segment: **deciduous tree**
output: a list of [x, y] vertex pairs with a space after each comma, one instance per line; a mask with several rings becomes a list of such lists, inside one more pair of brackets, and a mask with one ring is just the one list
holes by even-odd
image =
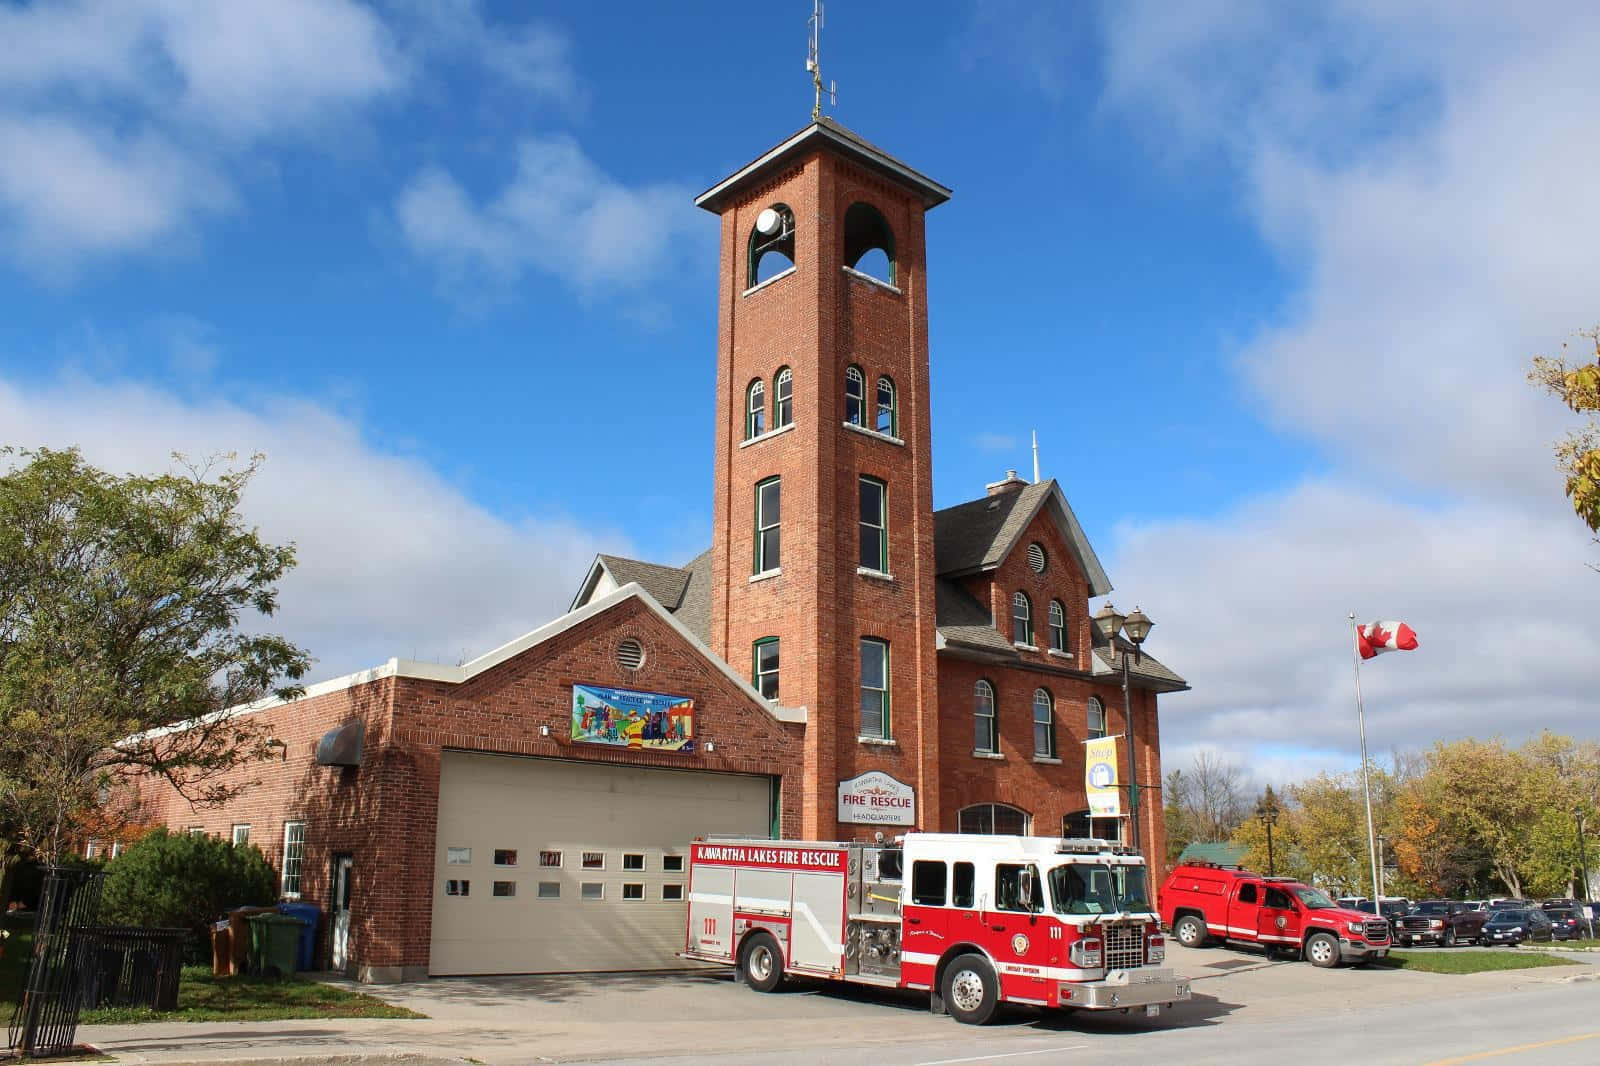
[[1595, 417], [1600, 411], [1600, 327], [1580, 332], [1583, 354], [1573, 357], [1565, 343], [1560, 357], [1535, 357], [1529, 379], [1554, 394], [1575, 413], [1588, 416], [1586, 423], [1556, 444], [1557, 464], [1566, 476], [1565, 491], [1576, 513], [1591, 531], [1600, 533], [1600, 423]]

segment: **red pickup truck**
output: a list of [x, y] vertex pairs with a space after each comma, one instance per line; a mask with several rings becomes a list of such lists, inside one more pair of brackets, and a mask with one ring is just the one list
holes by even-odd
[[1220, 939], [1265, 945], [1269, 953], [1287, 949], [1321, 967], [1334, 967], [1345, 961], [1360, 964], [1387, 955], [1391, 945], [1389, 923], [1382, 918], [1337, 906], [1324, 892], [1289, 878], [1267, 877], [1239, 868], [1201, 862], [1179, 864], [1168, 877], [1160, 893], [1160, 917], [1181, 945], [1199, 948]]

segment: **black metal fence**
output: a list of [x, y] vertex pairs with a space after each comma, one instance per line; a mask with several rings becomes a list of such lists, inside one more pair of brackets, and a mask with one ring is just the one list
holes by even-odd
[[90, 926], [74, 930], [82, 942], [79, 950], [82, 1008], [87, 1009], [102, 1007], [141, 1007], [159, 1010], [174, 1010], [177, 1006], [183, 948], [190, 934], [187, 930], [134, 927]]
[[9, 1047], [28, 1056], [42, 1056], [65, 1052], [73, 1048], [81, 1005], [84, 966], [82, 929], [93, 925], [98, 915], [103, 871], [68, 867], [47, 867], [42, 887], [30, 968], [8, 1030]]

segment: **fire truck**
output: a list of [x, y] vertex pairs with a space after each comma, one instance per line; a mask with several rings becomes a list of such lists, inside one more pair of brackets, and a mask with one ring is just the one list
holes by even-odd
[[1002, 1002], [1084, 1010], [1144, 1010], [1147, 1016], [1190, 996], [1189, 983], [1164, 967], [1165, 940], [1149, 897], [1143, 858], [1104, 840], [910, 833], [890, 842], [851, 843], [715, 838], [693, 843], [690, 858], [685, 959], [735, 965], [751, 989], [770, 993], [788, 976], [928, 991], [932, 1010], [971, 1024], [985, 1024]]

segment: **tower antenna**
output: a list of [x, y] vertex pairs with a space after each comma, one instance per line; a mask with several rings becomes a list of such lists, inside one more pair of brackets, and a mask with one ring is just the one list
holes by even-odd
[[1034, 483], [1038, 483], [1040, 479], [1040, 472], [1038, 448], [1037, 432], [1035, 429], [1032, 433], [1033, 480]]
[[813, 122], [821, 117], [823, 94], [827, 94], [831, 107], [837, 104], [835, 83], [829, 82], [825, 89], [820, 71], [820, 37], [824, 21], [822, 0], [813, 0], [814, 8], [813, 13], [808, 22], [810, 30], [808, 57], [805, 69], [811, 74], [815, 96], [815, 100], [812, 112]]

